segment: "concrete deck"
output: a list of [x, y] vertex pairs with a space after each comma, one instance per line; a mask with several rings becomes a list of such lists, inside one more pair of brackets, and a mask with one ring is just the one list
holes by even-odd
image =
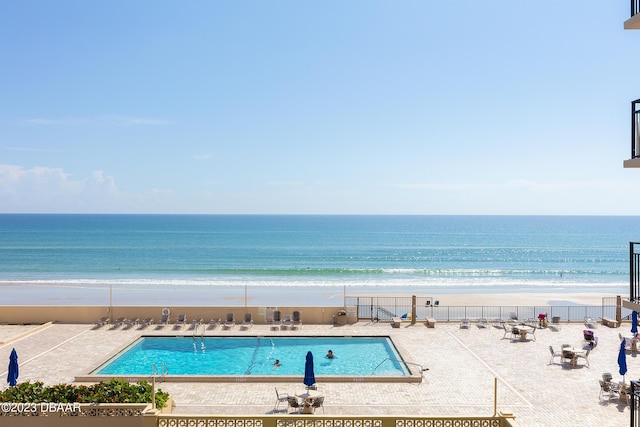
[[[514, 413], [518, 424], [524, 427], [545, 426], [623, 426], [629, 423], [629, 407], [614, 400], [599, 399], [599, 380], [603, 372], [611, 372], [615, 381], [620, 381], [617, 362], [619, 344], [618, 333], [629, 336], [630, 324], [624, 324], [619, 328], [597, 327], [598, 347], [590, 353], [590, 368], [581, 361], [575, 369], [557, 359], [550, 365], [549, 345], [558, 351], [563, 343], [581, 347], [583, 324], [562, 324], [560, 331], [552, 328], [537, 330], [536, 341], [521, 342], [503, 339], [504, 331], [493, 327], [481, 328], [474, 323], [467, 329], [461, 329], [458, 323], [438, 323], [435, 328], [427, 328], [422, 322], [412, 326], [404, 322], [400, 328], [392, 328], [389, 323], [360, 323], [346, 326], [305, 325], [299, 330], [274, 332], [266, 325], [255, 325], [248, 331], [215, 329], [207, 331], [207, 335], [389, 335], [415, 362], [430, 369], [423, 373], [423, 383], [318, 383], [319, 390], [325, 395], [325, 414], [330, 415], [367, 415], [384, 414], [407, 415], [493, 415], [495, 377], [498, 381], [498, 411]], [[75, 376], [86, 374], [107, 358], [141, 335], [168, 335], [176, 332], [171, 326], [111, 330], [107, 327], [94, 330], [91, 325], [73, 324], [54, 324], [35, 332], [35, 326], [0, 325], [0, 343], [27, 331], [34, 330], [31, 334], [0, 346], [0, 360], [8, 361], [0, 373], [4, 381], [10, 352], [15, 347], [19, 355], [20, 381], [39, 380], [49, 384], [74, 382]], [[170, 393], [176, 402], [175, 414], [261, 414], [272, 413], [275, 401], [274, 387], [285, 393], [293, 394], [304, 389], [301, 378], [299, 383], [158, 383], [158, 387]], [[629, 353], [627, 380], [640, 377], [640, 356]], [[183, 327], [182, 334], [189, 335], [188, 327]]]

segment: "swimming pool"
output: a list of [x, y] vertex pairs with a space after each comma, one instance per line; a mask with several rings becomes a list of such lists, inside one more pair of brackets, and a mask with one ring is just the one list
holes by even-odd
[[[330, 380], [341, 378], [372, 378], [409, 377], [411, 373], [395, 346], [389, 337], [191, 337], [143, 336], [112, 358], [93, 371], [90, 375], [131, 377], [152, 375], [154, 368], [158, 374], [172, 377], [193, 376], [245, 378], [261, 377], [278, 380], [293, 376], [298, 380], [303, 376], [307, 351], [311, 351], [314, 356], [315, 376]], [[330, 348], [336, 357], [330, 359], [325, 356]], [[276, 360], [280, 361], [280, 366], [273, 366]]]

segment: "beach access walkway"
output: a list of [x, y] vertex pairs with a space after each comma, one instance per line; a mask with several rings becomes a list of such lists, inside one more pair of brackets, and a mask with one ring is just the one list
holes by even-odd
[[[497, 378], [497, 410], [515, 415], [517, 424], [524, 427], [595, 425], [602, 427], [629, 425], [629, 407], [616, 400], [599, 399], [599, 382], [604, 372], [610, 372], [615, 382], [623, 379], [618, 373], [619, 333], [630, 336], [628, 323], [618, 328], [608, 328], [601, 325], [595, 330], [599, 345], [589, 354], [589, 366], [580, 362], [575, 368], [557, 359], [550, 365], [549, 345], [558, 351], [563, 343], [582, 346], [584, 323], [563, 324], [560, 329], [547, 328], [535, 331], [535, 340], [519, 341], [504, 338], [504, 330], [493, 326], [481, 327], [472, 322], [469, 328], [460, 328], [458, 323], [438, 323], [435, 328], [427, 328], [422, 321], [414, 325], [403, 323], [400, 328], [392, 328], [389, 323], [360, 323], [343, 326], [305, 324], [301, 330], [271, 332], [267, 325], [256, 324], [248, 331], [207, 330], [207, 335], [305, 335], [309, 336], [342, 335], [356, 336], [387, 335], [415, 362], [426, 368], [422, 383], [319, 382], [318, 387], [325, 397], [324, 408], [326, 415], [369, 415], [492, 416], [494, 409], [494, 379]], [[42, 381], [47, 384], [72, 383], [76, 376], [86, 374], [141, 335], [175, 335], [173, 328], [92, 329], [92, 325], [76, 324], [52, 324], [38, 329], [32, 325], [0, 325], [0, 362], [0, 377], [6, 378], [10, 351], [15, 347], [19, 354], [20, 370], [19, 381]], [[156, 386], [170, 393], [176, 403], [174, 414], [267, 414], [273, 412], [275, 397], [274, 387], [283, 392], [293, 394], [303, 388], [301, 377], [300, 383], [279, 382], [261, 383], [181, 383], [159, 382]], [[627, 380], [640, 378], [640, 356], [629, 353]]]

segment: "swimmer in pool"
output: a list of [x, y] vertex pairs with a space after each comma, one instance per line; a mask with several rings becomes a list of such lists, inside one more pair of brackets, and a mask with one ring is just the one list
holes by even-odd
[[334, 358], [334, 354], [333, 354], [332, 350], [328, 350], [328, 352], [326, 356], [327, 358], [332, 359]]
[[281, 365], [281, 363], [279, 359], [276, 359], [274, 363], [273, 364], [274, 369], [280, 367]]

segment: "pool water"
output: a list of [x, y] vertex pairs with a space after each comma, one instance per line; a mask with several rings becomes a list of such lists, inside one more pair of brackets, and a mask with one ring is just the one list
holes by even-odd
[[[314, 357], [315, 376], [407, 376], [409, 372], [389, 337], [182, 337], [142, 337], [114, 358], [101, 366], [92, 374], [105, 375], [151, 375], [153, 367], [160, 373], [163, 366], [167, 375], [248, 376], [303, 376], [307, 352], [311, 351]], [[335, 356], [331, 359], [325, 356], [330, 348]], [[280, 367], [273, 366], [276, 359], [280, 360]]]

